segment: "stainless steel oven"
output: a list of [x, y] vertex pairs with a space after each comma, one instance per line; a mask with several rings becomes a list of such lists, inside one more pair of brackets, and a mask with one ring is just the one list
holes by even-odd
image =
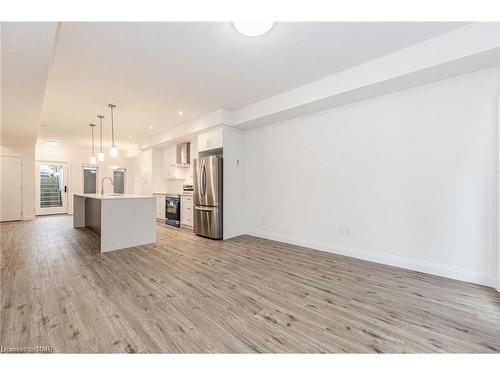
[[165, 223], [169, 225], [180, 227], [180, 196], [175, 194], [166, 194], [166, 213], [165, 217], [166, 217]]

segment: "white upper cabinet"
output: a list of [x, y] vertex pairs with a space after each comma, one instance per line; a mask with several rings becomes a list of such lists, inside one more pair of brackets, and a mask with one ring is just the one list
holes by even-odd
[[163, 177], [167, 179], [174, 179], [179, 177], [177, 173], [176, 158], [176, 145], [172, 145], [163, 151]]
[[221, 148], [223, 147], [223, 127], [206, 133], [198, 134], [198, 152], [201, 152], [214, 149]]

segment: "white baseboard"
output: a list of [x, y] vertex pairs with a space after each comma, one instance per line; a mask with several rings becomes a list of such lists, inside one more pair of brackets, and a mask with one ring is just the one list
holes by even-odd
[[383, 264], [449, 278], [492, 287], [496, 287], [496, 280], [495, 276], [482, 273], [473, 270], [437, 263], [383, 253], [337, 245], [325, 242], [296, 237], [254, 229], [247, 231], [247, 234], [263, 238], [328, 252], [352, 257]]

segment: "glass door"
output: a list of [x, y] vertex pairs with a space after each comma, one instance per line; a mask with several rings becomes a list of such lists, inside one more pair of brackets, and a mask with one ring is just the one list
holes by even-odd
[[67, 202], [68, 189], [67, 184], [68, 172], [67, 163], [57, 162], [36, 161], [36, 184], [35, 188], [36, 196], [36, 206], [35, 215], [59, 214], [68, 213]]
[[113, 193], [118, 194], [124, 194], [125, 188], [125, 169], [121, 168], [119, 168], [113, 170]]

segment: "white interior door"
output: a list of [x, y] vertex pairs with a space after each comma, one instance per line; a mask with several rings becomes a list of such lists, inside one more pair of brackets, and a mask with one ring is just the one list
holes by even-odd
[[66, 213], [68, 212], [67, 204], [68, 188], [67, 184], [68, 176], [68, 170], [67, 163], [61, 162], [56, 162], [36, 161], [36, 168], [35, 189], [36, 199], [36, 206], [35, 215], [59, 214]]
[[0, 221], [7, 221], [22, 220], [22, 158], [18, 157], [1, 156], [0, 173], [0, 177], [1, 181], [0, 186]]

